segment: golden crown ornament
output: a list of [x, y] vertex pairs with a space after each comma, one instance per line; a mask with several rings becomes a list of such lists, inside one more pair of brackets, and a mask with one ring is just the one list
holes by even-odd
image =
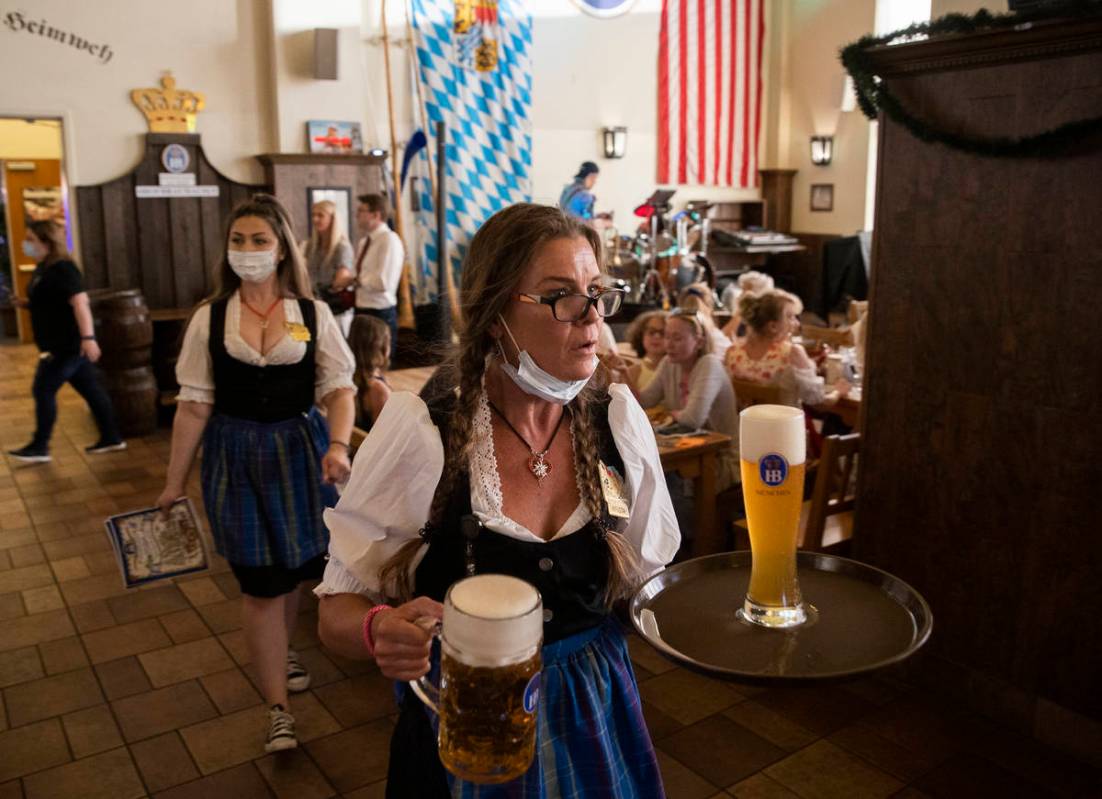
[[131, 90], [131, 98], [146, 117], [150, 132], [183, 133], [194, 133], [196, 126], [196, 116], [205, 106], [205, 94], [188, 90], [177, 90], [175, 80], [169, 71], [161, 79], [162, 88], [144, 88]]

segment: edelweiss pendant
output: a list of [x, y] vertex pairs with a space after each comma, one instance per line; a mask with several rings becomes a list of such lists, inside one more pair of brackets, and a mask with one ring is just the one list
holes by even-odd
[[536, 478], [539, 484], [542, 484], [542, 480], [550, 473], [552, 466], [544, 460], [544, 454], [534, 454], [529, 458], [528, 465], [530, 470]]

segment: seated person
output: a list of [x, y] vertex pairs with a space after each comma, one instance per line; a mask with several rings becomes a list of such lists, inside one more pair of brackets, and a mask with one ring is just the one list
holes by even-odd
[[772, 277], [760, 272], [750, 270], [739, 276], [736, 283], [731, 284], [724, 290], [721, 301], [731, 314], [731, 318], [722, 330], [733, 342], [746, 335], [745, 326], [739, 314], [739, 298], [747, 293], [758, 294], [774, 289], [774, 282]]
[[352, 321], [348, 342], [355, 358], [356, 366], [353, 378], [357, 391], [356, 414], [356, 426], [368, 432], [392, 392], [385, 378], [385, 371], [388, 366], [391, 345], [390, 329], [386, 322], [374, 316], [358, 315]]
[[815, 365], [802, 346], [791, 341], [799, 325], [798, 315], [803, 310], [799, 297], [781, 290], [771, 290], [757, 295], [745, 292], [740, 299], [740, 313], [747, 326], [747, 336], [737, 341], [727, 352], [725, 361], [728, 373], [732, 379], [782, 387], [782, 403], [798, 407], [805, 405], [822, 407], [832, 405], [849, 391], [849, 383], [840, 379], [832, 391], [827, 391], [822, 378], [817, 375]]
[[678, 296], [678, 307], [687, 312], [697, 312], [701, 323], [705, 325], [708, 335], [712, 342], [712, 352], [722, 360], [723, 356], [731, 344], [731, 339], [716, 326], [713, 318], [714, 302], [714, 293], [709, 285], [705, 283], [692, 283], [682, 289]]
[[640, 390], [650, 383], [657, 372], [659, 363], [665, 354], [665, 339], [666, 311], [654, 310], [642, 314], [635, 318], [627, 330], [627, 338], [635, 352], [639, 355], [640, 361], [629, 368], [630, 379]]
[[711, 353], [711, 340], [704, 324], [698, 314], [677, 309], [666, 318], [665, 339], [666, 355], [659, 365], [655, 376], [645, 388], [632, 387], [645, 409], [661, 404], [668, 408], [674, 421], [688, 429], [703, 428], [731, 436], [731, 446], [717, 457], [717, 491], [721, 491], [739, 480], [738, 447], [738, 418], [733, 389], [719, 357]]

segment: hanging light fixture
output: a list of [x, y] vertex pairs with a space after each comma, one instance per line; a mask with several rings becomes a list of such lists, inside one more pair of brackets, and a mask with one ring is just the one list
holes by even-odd
[[832, 160], [833, 146], [833, 136], [812, 136], [810, 141], [811, 153], [811, 160], [814, 165], [821, 166], [825, 166], [830, 164]]
[[615, 127], [603, 127], [603, 149], [605, 157], [611, 159], [623, 158], [626, 152], [627, 127], [617, 126]]

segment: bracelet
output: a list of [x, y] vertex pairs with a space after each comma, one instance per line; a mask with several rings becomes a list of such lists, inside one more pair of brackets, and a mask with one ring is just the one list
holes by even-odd
[[375, 616], [385, 610], [389, 610], [393, 609], [390, 605], [384, 604], [374, 605], [365, 615], [362, 624], [362, 635], [365, 648], [371, 657], [375, 657], [375, 643], [371, 631], [371, 626]]
[[330, 446], [337, 445], [343, 447], [350, 452], [350, 445], [349, 443], [337, 440], [330, 440]]
[[81, 336], [81, 340], [84, 341], [95, 341], [96, 339], [97, 338], [93, 335], [89, 335], [91, 336]]

